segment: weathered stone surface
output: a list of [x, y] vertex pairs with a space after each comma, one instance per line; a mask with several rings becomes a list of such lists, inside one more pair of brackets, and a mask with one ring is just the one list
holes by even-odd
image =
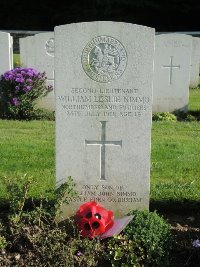
[[67, 176], [72, 176], [76, 183], [79, 196], [71, 201], [71, 205], [63, 207], [64, 216], [73, 214], [82, 203], [93, 200], [114, 211], [116, 217], [122, 216], [132, 209], [148, 209], [149, 204], [150, 170], [150, 148], [151, 126], [152, 92], [153, 61], [154, 45], [154, 29], [137, 25], [115, 22], [87, 22], [60, 26], [55, 28], [55, 81], [56, 103], [56, 157], [57, 187], [61, 184]]

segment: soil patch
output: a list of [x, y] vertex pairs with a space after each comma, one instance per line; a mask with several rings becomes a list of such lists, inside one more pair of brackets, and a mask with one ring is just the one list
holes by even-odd
[[164, 212], [160, 212], [169, 223], [170, 224], [175, 243], [173, 254], [172, 266], [177, 267], [184, 267], [188, 266], [195, 267], [200, 267], [200, 248], [193, 247], [193, 240], [200, 240], [200, 214], [196, 212], [184, 212], [176, 213]]

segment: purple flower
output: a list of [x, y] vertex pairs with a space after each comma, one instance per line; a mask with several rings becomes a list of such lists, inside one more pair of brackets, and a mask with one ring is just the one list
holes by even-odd
[[33, 80], [29, 78], [28, 80], [27, 78], [27, 82], [32, 83], [33, 83]]
[[11, 103], [12, 104], [16, 106], [19, 106], [20, 105], [20, 101], [16, 98], [12, 98]]
[[34, 76], [33, 72], [29, 71], [28, 73], [27, 71], [27, 75], [30, 77], [33, 77]]
[[30, 86], [26, 86], [22, 89], [26, 92], [28, 92], [33, 88]]
[[79, 250], [76, 254], [78, 256], [82, 256], [82, 254]]
[[27, 71], [27, 75], [29, 75], [29, 77], [32, 77], [38, 74], [37, 70], [30, 68], [28, 68]]
[[24, 83], [25, 79], [24, 81], [24, 78], [16, 78], [16, 80], [15, 81], [20, 83]]
[[15, 86], [16, 91], [19, 91], [20, 89], [20, 87], [19, 86]]
[[192, 243], [193, 247], [198, 248], [200, 248], [200, 240], [198, 238], [196, 241], [195, 239]]

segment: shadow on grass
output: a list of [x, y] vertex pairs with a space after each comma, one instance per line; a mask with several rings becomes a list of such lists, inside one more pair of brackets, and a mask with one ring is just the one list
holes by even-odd
[[[25, 211], [30, 211], [34, 210], [35, 207], [39, 207], [41, 204], [41, 200], [44, 206], [53, 207], [54, 203], [55, 203], [53, 199], [46, 201], [46, 199], [29, 198], [25, 203], [24, 210]], [[3, 219], [7, 217], [7, 216], [10, 212], [10, 205], [8, 200], [0, 198], [0, 218]]]
[[194, 110], [196, 111], [190, 110], [187, 112], [186, 113], [182, 111], [177, 110], [172, 113], [177, 117], [178, 122], [179, 121], [200, 121], [200, 109], [198, 110]]
[[173, 235], [174, 245], [172, 252], [171, 259], [171, 267], [199, 267], [200, 259], [200, 248], [194, 246], [192, 241], [199, 240], [200, 236], [200, 201], [194, 201], [184, 200], [182, 201], [165, 200], [161, 201], [150, 201], [150, 212], [155, 210], [167, 220], [170, 225], [172, 234]]
[[200, 121], [200, 110], [197, 110], [193, 111], [188, 111], [188, 113], [186, 114], [193, 116], [195, 118], [196, 118], [197, 121]]
[[[179, 213], [183, 213], [192, 212], [192, 213], [196, 212], [200, 212], [199, 206], [200, 208], [200, 201], [196, 201], [184, 200], [181, 201], [167, 200], [160, 201], [150, 200], [150, 211], [152, 211], [156, 210], [159, 212], [166, 212]], [[33, 210], [35, 207], [39, 207], [41, 203], [41, 199], [33, 198], [35, 199], [28, 199], [25, 204], [25, 210]], [[0, 218], [2, 213], [9, 213], [9, 209], [10, 209], [9, 205], [9, 201], [1, 198], [0, 201]], [[42, 201], [44, 205], [48, 205], [49, 207], [54, 205], [54, 200], [52, 199], [47, 202], [44, 198]]]
[[156, 210], [159, 212], [164, 212], [181, 213], [192, 212], [192, 213], [196, 212], [200, 212], [200, 201], [191, 200], [193, 201], [187, 200], [176, 201], [172, 200], [167, 200], [159, 201], [151, 200], [150, 203], [150, 211], [152, 211]]

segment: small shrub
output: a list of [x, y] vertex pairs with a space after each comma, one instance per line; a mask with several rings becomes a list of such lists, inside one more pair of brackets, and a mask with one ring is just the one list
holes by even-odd
[[108, 241], [108, 250], [106, 254], [108, 258], [111, 262], [113, 267], [119, 267], [121, 266], [126, 267], [135, 266], [133, 267], [148, 266], [169, 266], [169, 253], [172, 246], [172, 240], [169, 226], [162, 217], [159, 216], [156, 212], [140, 211], [133, 211], [134, 218], [124, 230], [121, 235], [114, 237]]
[[11, 119], [26, 120], [35, 119], [35, 114], [36, 110], [35, 107], [37, 99], [45, 96], [53, 88], [46, 86], [46, 78], [45, 73], [41, 73], [34, 69], [30, 68], [22, 68], [18, 67], [6, 72], [1, 76], [0, 81], [0, 117], [4, 119]]
[[157, 112], [159, 113], [154, 113], [152, 117], [152, 120], [155, 121], [177, 121], [177, 119], [175, 115], [169, 112]]

